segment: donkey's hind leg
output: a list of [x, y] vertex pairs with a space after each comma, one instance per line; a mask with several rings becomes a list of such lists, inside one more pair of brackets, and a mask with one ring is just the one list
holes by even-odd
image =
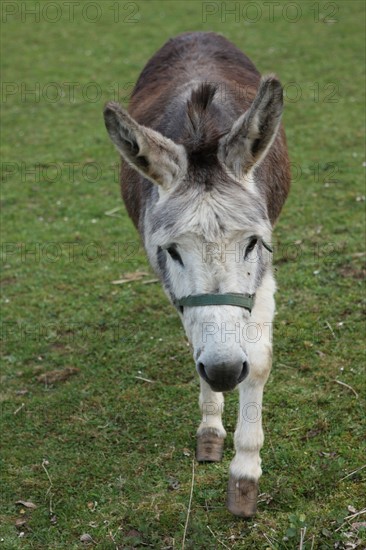
[[197, 446], [196, 457], [199, 462], [214, 462], [221, 461], [223, 453], [224, 441], [226, 433], [222, 423], [222, 415], [224, 404], [223, 393], [214, 392], [210, 387], [207, 382], [200, 378], [200, 384], [201, 388], [199, 400], [200, 409], [202, 413], [202, 420], [197, 431]]

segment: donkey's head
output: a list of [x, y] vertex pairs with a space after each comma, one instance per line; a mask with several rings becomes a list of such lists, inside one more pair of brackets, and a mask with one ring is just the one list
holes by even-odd
[[250, 344], [254, 337], [250, 327], [250, 311], [255, 294], [270, 271], [271, 259], [270, 254], [271, 226], [268, 217], [265, 200], [256, 181], [255, 168], [266, 156], [279, 128], [283, 105], [281, 85], [276, 78], [270, 76], [262, 79], [257, 93], [249, 109], [232, 124], [233, 117], [215, 97], [215, 87], [206, 84], [191, 93], [190, 100], [185, 99], [183, 119], [175, 124], [183, 126], [175, 142], [156, 131], [139, 124], [116, 103], [108, 103], [105, 109], [105, 120], [110, 137], [125, 160], [144, 177], [155, 184], [151, 203], [147, 206], [143, 223], [144, 243], [151, 262], [162, 278], [166, 291], [179, 312], [188, 338], [192, 346], [198, 372], [214, 391], [232, 390], [250, 371]]

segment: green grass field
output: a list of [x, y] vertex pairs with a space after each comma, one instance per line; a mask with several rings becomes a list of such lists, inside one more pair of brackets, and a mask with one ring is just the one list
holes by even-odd
[[[102, 115], [103, 103], [114, 98], [127, 105], [129, 93], [146, 61], [168, 38], [186, 30], [212, 30], [222, 33], [247, 53], [262, 73], [275, 71], [285, 86], [286, 105], [284, 118], [293, 170], [292, 190], [274, 234], [276, 268], [278, 285], [273, 368], [265, 393], [263, 416], [265, 435], [258, 515], [248, 523], [229, 515], [225, 506], [228, 469], [233, 453], [233, 435], [237, 412], [237, 392], [227, 394], [224, 424], [229, 433], [222, 464], [194, 465], [193, 495], [185, 541], [185, 549], [337, 549], [366, 548], [364, 423], [363, 280], [364, 242], [363, 57], [364, 2], [354, 1], [318, 2], [236, 2], [162, 1], [104, 2], [75, 2], [72, 9], [66, 2], [2, 2], [2, 265], [1, 471], [0, 549], [151, 548], [165, 550], [182, 548], [190, 494], [196, 430], [199, 422], [198, 379], [180, 322], [158, 284], [149, 281], [154, 278], [137, 235], [119, 197], [118, 159], [105, 130]], [[132, 282], [114, 285], [128, 274]], [[31, 509], [18, 501], [35, 503]]]

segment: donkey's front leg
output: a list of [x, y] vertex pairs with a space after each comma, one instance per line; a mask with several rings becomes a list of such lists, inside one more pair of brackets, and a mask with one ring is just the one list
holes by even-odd
[[265, 278], [264, 283], [257, 293], [256, 306], [252, 313], [251, 321], [248, 327], [253, 328], [253, 334], [249, 334], [250, 330], [246, 331], [249, 340], [246, 345], [248, 355], [249, 373], [247, 377], [239, 386], [240, 404], [237, 427], [235, 432], [234, 441], [236, 452], [230, 466], [228, 492], [228, 508], [233, 514], [243, 517], [251, 517], [256, 511], [258, 488], [258, 480], [262, 473], [261, 466], [260, 450], [263, 445], [264, 437], [262, 427], [262, 401], [264, 387], [269, 375], [272, 364], [272, 321], [275, 307], [273, 295], [274, 291], [274, 282], [270, 274]]
[[256, 511], [258, 488], [258, 480], [262, 473], [261, 466], [260, 450], [264, 440], [261, 417], [263, 388], [265, 383], [250, 376], [239, 385], [240, 399], [240, 405], [238, 423], [234, 438], [236, 455], [230, 464], [227, 507], [233, 514], [244, 517], [251, 517]]
[[197, 432], [197, 448], [196, 457], [199, 462], [210, 462], [221, 461], [223, 452], [224, 440], [226, 433], [222, 423], [222, 415], [224, 403], [223, 393], [214, 392], [210, 387], [207, 382], [200, 378], [200, 383], [201, 389], [199, 399], [199, 403], [202, 414], [202, 420]]

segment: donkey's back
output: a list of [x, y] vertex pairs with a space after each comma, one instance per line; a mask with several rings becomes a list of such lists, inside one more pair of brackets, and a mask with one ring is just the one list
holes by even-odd
[[[187, 101], [193, 91], [203, 82], [216, 88], [216, 102], [218, 106], [213, 114], [214, 120], [210, 120], [211, 128], [211, 135], [221, 135], [227, 132], [237, 118], [250, 107], [259, 87], [261, 75], [248, 57], [226, 38], [213, 32], [187, 32], [169, 40], [148, 62], [141, 73], [132, 93], [128, 111], [139, 123], [154, 129], [176, 142], [184, 144], [187, 115]], [[268, 156], [257, 169], [257, 180], [266, 203], [270, 220], [273, 224], [278, 217], [289, 191], [290, 183], [290, 175], [285, 134], [281, 126], [276, 139], [276, 146], [271, 148]], [[136, 226], [140, 225], [138, 213], [143, 214], [146, 195], [150, 184], [142, 181], [126, 163], [122, 169], [121, 183], [122, 195], [129, 213]]]
[[[258, 87], [260, 75], [255, 66], [246, 55], [224, 37], [214, 33], [196, 32], [182, 34], [169, 40], [148, 62], [140, 75], [133, 92], [129, 110], [136, 117], [149, 106], [160, 107], [158, 115], [163, 115], [166, 109], [181, 92], [181, 87], [187, 90], [193, 82], [204, 82], [215, 83], [221, 86], [225, 84], [233, 87], [238, 86], [252, 88], [251, 97], [246, 99], [246, 106], [248, 107], [255, 94], [252, 90]], [[238, 102], [237, 107], [242, 111], [243, 103]], [[157, 113], [150, 113], [154, 120]], [[147, 100], [147, 104], [143, 105], [141, 101]], [[143, 116], [149, 116], [146, 110]], [[244, 93], [242, 99], [245, 99]]]

